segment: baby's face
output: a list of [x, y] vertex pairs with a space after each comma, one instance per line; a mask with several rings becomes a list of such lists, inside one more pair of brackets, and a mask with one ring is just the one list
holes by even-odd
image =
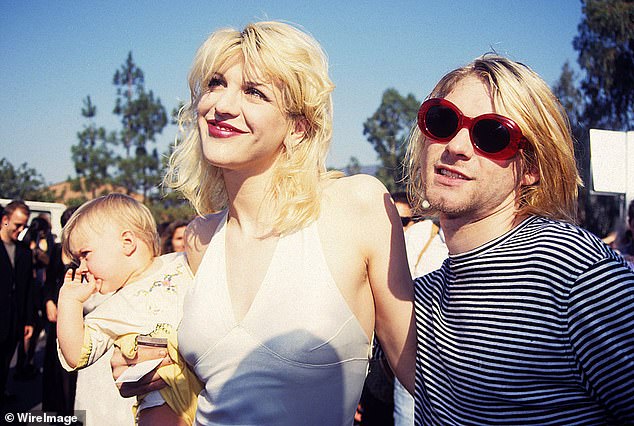
[[123, 244], [121, 232], [106, 225], [105, 229], [92, 232], [83, 232], [75, 238], [71, 235], [70, 245], [71, 251], [75, 257], [80, 263], [76, 273], [86, 275], [88, 279], [93, 278], [102, 282], [101, 293], [109, 293], [118, 290], [125, 282], [129, 274], [125, 271], [126, 259], [123, 250]]

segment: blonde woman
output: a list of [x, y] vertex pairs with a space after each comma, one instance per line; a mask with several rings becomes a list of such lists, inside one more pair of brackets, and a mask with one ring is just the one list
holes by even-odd
[[415, 346], [412, 319], [412, 288], [399, 216], [387, 191], [376, 179], [368, 176], [342, 177], [340, 173], [327, 172], [325, 163], [332, 132], [332, 83], [328, 76], [327, 58], [315, 40], [292, 25], [278, 22], [261, 22], [247, 25], [244, 30], [222, 29], [212, 34], [198, 50], [189, 77], [191, 100], [179, 115], [183, 136], [171, 159], [166, 184], [182, 192], [201, 215], [189, 225], [186, 240], [187, 259], [197, 278], [187, 297], [178, 336], [181, 353], [205, 385], [198, 399], [197, 424], [304, 424], [351, 425], [361, 392], [375, 329], [391, 364], [404, 383], [412, 389]]

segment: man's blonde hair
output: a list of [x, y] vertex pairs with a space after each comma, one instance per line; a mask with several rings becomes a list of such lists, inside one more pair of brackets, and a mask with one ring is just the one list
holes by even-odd
[[[318, 217], [320, 203], [319, 184], [322, 179], [342, 175], [328, 172], [325, 164], [332, 136], [332, 105], [331, 92], [335, 88], [328, 75], [328, 62], [325, 54], [315, 39], [290, 24], [279, 22], [259, 22], [249, 24], [241, 31], [230, 29], [218, 29], [199, 48], [189, 74], [190, 102], [179, 112], [179, 126], [182, 136], [169, 160], [169, 168], [163, 183], [167, 186], [182, 192], [199, 214], [206, 214], [225, 208], [228, 202], [221, 169], [210, 165], [203, 157], [198, 122], [197, 106], [213, 75], [240, 61], [244, 62], [245, 77], [266, 79], [280, 90], [279, 104], [289, 123], [281, 153], [274, 166], [274, 174], [264, 207], [272, 221], [274, 232], [287, 233], [300, 229]], [[288, 137], [300, 122], [305, 131], [303, 139], [299, 143]]]
[[92, 234], [99, 233], [103, 228], [117, 226], [121, 229], [129, 230], [149, 248], [153, 256], [158, 256], [160, 252], [159, 239], [155, 220], [147, 207], [130, 196], [119, 193], [112, 193], [97, 198], [82, 204], [71, 216], [62, 231], [62, 245], [63, 255], [74, 261], [79, 261], [71, 251], [70, 242], [71, 238], [83, 239]]
[[[573, 141], [566, 112], [546, 83], [527, 66], [495, 54], [486, 54], [467, 65], [449, 72], [435, 86], [428, 98], [446, 97], [464, 77], [472, 76], [481, 80], [488, 88], [492, 96], [496, 112], [510, 118], [517, 123], [528, 143], [520, 152], [522, 168], [519, 175], [536, 171], [540, 179], [535, 184], [519, 187], [517, 216], [536, 215], [572, 222], [576, 222], [578, 186], [582, 184], [575, 161]], [[425, 200], [422, 163], [426, 140], [415, 124], [410, 135], [406, 163], [409, 179], [408, 186], [417, 213], [425, 211]]]

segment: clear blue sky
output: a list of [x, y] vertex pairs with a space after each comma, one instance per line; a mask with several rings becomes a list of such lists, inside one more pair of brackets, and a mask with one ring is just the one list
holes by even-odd
[[[226, 26], [241, 27], [248, 22], [266, 19], [284, 20], [299, 24], [321, 43], [330, 58], [331, 76], [337, 87], [334, 93], [335, 114], [334, 137], [328, 165], [344, 168], [351, 156], [356, 156], [362, 164], [377, 164], [377, 155], [362, 134], [363, 122], [378, 108], [383, 91], [392, 86], [402, 94], [412, 93], [421, 101], [445, 72], [493, 49], [530, 66], [552, 85], [558, 78], [565, 60], [576, 65], [577, 54], [571, 45], [581, 18], [581, 5], [578, 0], [372, 1], [229, 0], [167, 1], [125, 0], [91, 1], [0, 0], [0, 158], [5, 157], [16, 167], [25, 162], [44, 176], [47, 182], [56, 183], [74, 175], [70, 147], [77, 142], [76, 134], [86, 124], [80, 113], [83, 99], [89, 94], [98, 108], [96, 124], [115, 131], [121, 127], [112, 112], [116, 96], [112, 78], [131, 50], [137, 64], [145, 73], [146, 87], [159, 97], [168, 112], [188, 96], [186, 76], [196, 49], [213, 30]], [[169, 125], [156, 143], [161, 153], [174, 138], [175, 129]]]

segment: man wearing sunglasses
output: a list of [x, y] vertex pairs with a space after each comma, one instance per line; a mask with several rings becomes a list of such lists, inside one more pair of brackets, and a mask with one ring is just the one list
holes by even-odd
[[527, 425], [634, 424], [634, 276], [621, 257], [590, 233], [574, 225], [579, 178], [573, 152], [573, 144], [565, 112], [543, 80], [526, 66], [496, 55], [486, 55], [444, 76], [420, 108], [417, 127], [411, 133], [407, 164], [415, 211], [422, 214], [426, 205], [439, 214], [450, 255], [441, 269], [415, 280], [418, 348], [415, 395], [417, 424], [516, 424]]

